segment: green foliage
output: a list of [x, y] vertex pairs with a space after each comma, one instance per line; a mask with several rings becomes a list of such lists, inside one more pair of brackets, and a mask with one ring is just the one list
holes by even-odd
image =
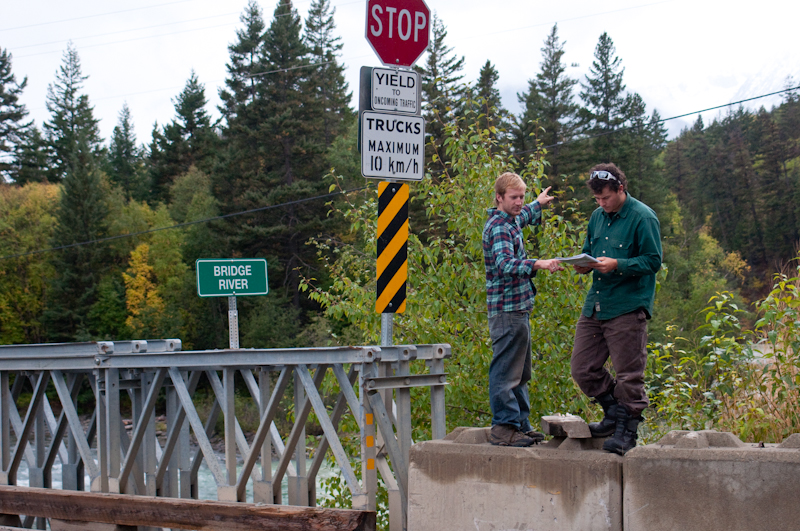
[[155, 126], [150, 148], [149, 165], [151, 175], [153, 199], [165, 200], [172, 183], [177, 176], [187, 172], [193, 165], [202, 170], [207, 170], [213, 167], [218, 141], [210, 116], [205, 108], [207, 101], [205, 95], [205, 87], [199, 80], [193, 69], [183, 90], [174, 101], [176, 117], [160, 131]]
[[659, 213], [662, 230], [664, 265], [659, 278], [659, 291], [655, 303], [653, 318], [648, 327], [651, 341], [661, 341], [675, 334], [694, 340], [698, 339], [702, 333], [697, 328], [703, 324], [703, 315], [699, 310], [705, 306], [708, 300], [718, 292], [731, 292], [737, 305], [744, 306], [744, 301], [735, 288], [744, 280], [748, 267], [737, 253], [726, 253], [709, 233], [708, 225], [698, 229], [692, 225], [691, 216], [684, 216], [683, 211], [674, 196], [670, 195], [661, 201], [664, 206]]
[[287, 306], [285, 300], [271, 294], [266, 296], [257, 298], [253, 303], [246, 321], [242, 325], [242, 331], [241, 344], [243, 348], [289, 348], [302, 345], [295, 345], [295, 338], [300, 331], [299, 311]]
[[716, 429], [733, 432], [748, 441], [779, 442], [800, 428], [800, 419], [796, 407], [800, 392], [800, 277], [777, 274], [770, 295], [755, 305], [759, 318], [752, 329], [743, 328], [740, 318], [743, 312], [734, 301], [733, 295], [726, 292], [713, 296], [702, 313], [704, 322], [697, 329], [705, 334], [696, 342], [677, 337], [649, 345], [650, 354], [646, 378], [652, 407], [656, 414], [655, 423], [649, 427], [653, 440], [670, 429]]
[[[447, 396], [449, 426], [487, 425], [490, 420], [486, 383], [491, 352], [486, 314], [485, 281], [481, 235], [487, 207], [491, 204], [493, 180], [509, 167], [509, 156], [493, 137], [492, 131], [477, 129], [474, 117], [468, 116], [462, 122], [448, 125], [445, 145], [450, 161], [446, 174], [436, 181], [427, 179], [413, 186], [418, 187], [417, 200], [423, 201], [429, 219], [423, 228], [410, 227], [408, 268], [409, 276], [407, 311], [395, 317], [395, 343], [451, 343], [453, 356], [449, 361]], [[540, 355], [531, 389], [531, 398], [535, 409], [543, 413], [584, 410], [586, 401], [573, 385], [569, 373], [569, 358], [574, 324], [583, 294], [582, 280], [566, 272], [559, 275], [542, 275], [536, 278], [539, 292], [534, 313], [533, 330], [535, 348]], [[322, 303], [329, 318], [347, 321], [361, 332], [367, 342], [378, 342], [380, 317], [374, 312], [376, 203], [374, 199], [360, 204], [353, 203], [343, 216], [351, 223], [351, 243], [334, 247], [332, 241], [317, 241], [333, 280], [329, 289], [312, 288], [312, 298]], [[559, 213], [548, 213], [541, 229], [528, 235], [531, 254], [552, 257], [572, 254], [580, 248], [583, 226], [571, 219], [576, 207], [568, 201]], [[412, 398], [415, 440], [423, 438], [428, 434], [425, 419], [429, 414], [426, 396], [420, 393]], [[540, 158], [533, 158], [521, 174], [530, 185], [531, 193], [542, 188], [543, 165]], [[335, 259], [326, 258], [331, 250]]]
[[797, 206], [800, 195], [800, 141], [800, 122], [793, 118], [799, 114], [800, 102], [788, 95], [784, 103], [770, 112], [763, 110], [755, 113], [739, 108], [705, 126], [701, 120], [666, 146], [664, 157], [666, 183], [676, 194], [695, 226], [707, 223], [711, 234], [726, 251], [739, 253], [753, 269], [748, 276], [748, 290], [753, 298], [763, 297], [769, 286], [767, 279], [776, 266], [788, 262], [794, 256], [797, 242], [800, 237], [800, 210]]
[[[110, 266], [111, 254], [108, 247], [102, 244], [87, 244], [64, 248], [49, 256], [56, 276], [48, 286], [47, 307], [44, 316], [47, 323], [49, 339], [57, 341], [88, 340], [94, 334], [88, 318], [92, 305], [96, 302], [98, 283]], [[96, 240], [108, 236], [108, 189], [103, 181], [103, 177], [90, 156], [71, 165], [63, 180], [61, 197], [56, 213], [57, 222], [51, 242], [52, 246], [58, 247]], [[89, 152], [87, 140], [81, 136], [79, 140], [81, 158]]]
[[137, 145], [130, 110], [126, 103], [120, 112], [118, 125], [114, 127], [107, 156], [107, 171], [110, 181], [122, 189], [127, 200], [145, 201], [149, 197], [149, 176], [146, 169], [142, 149]]
[[42, 134], [35, 124], [31, 124], [19, 130], [20, 142], [16, 148], [11, 177], [16, 184], [21, 185], [32, 182], [48, 182], [47, 172], [48, 166], [48, 149], [47, 144]]
[[16, 82], [16, 78], [12, 71], [12, 56], [7, 49], [0, 48], [0, 182], [9, 178], [13, 180], [17, 174], [12, 155], [20, 148], [23, 141], [23, 130], [29, 125], [23, 122], [28, 113], [26, 106], [18, 101], [27, 83], [27, 77], [20, 82]]
[[45, 123], [44, 127], [50, 153], [49, 173], [48, 177], [51, 182], [59, 182], [66, 177], [68, 173], [75, 173], [86, 170], [85, 166], [90, 162], [95, 162], [102, 152], [102, 141], [99, 134], [98, 120], [94, 118], [88, 95], [82, 94], [83, 82], [89, 77], [83, 75], [77, 50], [70, 41], [63, 56], [62, 63], [56, 76], [56, 82], [48, 86], [46, 106], [51, 115], [50, 120]]
[[310, 69], [309, 87], [314, 91], [316, 103], [321, 107], [321, 126], [318, 133], [323, 146], [328, 148], [354, 118], [350, 105], [351, 93], [348, 92], [348, 85], [344, 78], [344, 66], [339, 60], [343, 46], [340, 37], [334, 34], [336, 26], [334, 20], [335, 8], [331, 7], [330, 0], [314, 0], [311, 5], [305, 23], [304, 40], [309, 50], [312, 65], [317, 65]]
[[443, 144], [445, 137], [445, 124], [450, 123], [458, 113], [465, 88], [462, 83], [465, 58], [453, 55], [453, 48], [446, 45], [447, 29], [435, 11], [431, 20], [432, 38], [426, 54], [425, 66], [415, 66], [421, 77], [421, 98], [424, 103], [424, 112], [426, 127], [426, 132], [429, 136], [429, 140], [426, 144], [426, 166], [435, 179], [445, 170], [446, 156]]
[[122, 340], [130, 338], [131, 333], [126, 324], [127, 315], [125, 288], [123, 278], [116, 272], [111, 272], [101, 279], [98, 286], [97, 300], [92, 306], [89, 313], [89, 318], [97, 338], [105, 340]]
[[567, 66], [563, 62], [565, 43], [559, 40], [556, 24], [554, 25], [541, 50], [542, 54], [541, 70], [534, 79], [529, 80], [528, 91], [517, 95], [519, 103], [524, 107], [522, 113], [518, 118], [513, 132], [515, 151], [526, 159], [531, 153], [535, 153], [537, 138], [544, 143], [549, 151], [548, 158], [552, 175], [559, 176], [571, 170], [569, 162], [576, 157], [568, 152], [573, 146], [561, 144], [572, 139], [576, 131], [578, 106], [573, 100], [573, 87], [579, 82], [566, 75]]

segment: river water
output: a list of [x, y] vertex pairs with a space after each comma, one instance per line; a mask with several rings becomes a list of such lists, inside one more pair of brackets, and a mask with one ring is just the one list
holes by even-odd
[[[217, 500], [217, 486], [213, 475], [204, 462], [202, 463], [198, 472], [198, 498], [202, 500]], [[319, 506], [327, 496], [324, 486], [320, 483], [323, 479], [331, 477], [337, 474], [336, 470], [332, 469], [326, 461], [321, 468], [317, 478], [317, 502]], [[17, 474], [17, 486], [29, 486], [29, 476], [27, 463], [23, 458]], [[60, 463], [57, 459], [53, 466], [52, 475], [52, 488], [59, 490], [62, 486], [62, 475]], [[288, 491], [286, 474], [282, 480], [283, 504], [288, 504]], [[252, 482], [248, 482], [246, 489], [246, 501], [253, 503]], [[87, 486], [91, 484], [90, 476], [86, 475], [83, 483]], [[277, 469], [278, 462], [272, 462], [273, 472]], [[242, 466], [237, 465], [237, 471], [241, 472]]]

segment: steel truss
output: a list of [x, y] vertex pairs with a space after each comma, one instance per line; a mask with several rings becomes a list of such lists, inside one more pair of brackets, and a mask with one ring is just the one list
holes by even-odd
[[[451, 355], [448, 344], [287, 349], [242, 349], [182, 351], [180, 339], [160, 340], [0, 346], [0, 484], [15, 485], [22, 459], [28, 464], [30, 487], [52, 488], [52, 470], [57, 458], [62, 466], [62, 489], [197, 499], [198, 471], [204, 460], [216, 481], [218, 501], [244, 501], [248, 481], [252, 484], [254, 503], [282, 504], [282, 480], [287, 477], [289, 505], [316, 506], [316, 477], [329, 449], [351, 494], [353, 508], [375, 510], [378, 472], [389, 491], [391, 530], [405, 528], [408, 486], [408, 454], [411, 443], [411, 388], [429, 387], [431, 399], [431, 432], [434, 439], [445, 437], [444, 360]], [[251, 442], [247, 441], [236, 416], [234, 380], [238, 373], [260, 413], [259, 426]], [[349, 455], [340, 441], [339, 425], [347, 414], [353, 417], [360, 431], [360, 456]], [[294, 419], [289, 434], [280, 434], [275, 422], [280, 403], [293, 382]], [[95, 407], [87, 427], [80, 422], [76, 398], [84, 382], [88, 382], [95, 396]], [[206, 378], [215, 399], [204, 423], [192, 398], [202, 378]], [[307, 459], [305, 426], [312, 410], [324, 434]], [[166, 399], [166, 438], [162, 446], [157, 436], [155, 406], [163, 388]], [[220, 414], [224, 417], [224, 460], [217, 457], [210, 439]], [[132, 435], [127, 434], [120, 410], [120, 394], [128, 394], [132, 408]], [[24, 418], [19, 413], [27, 381], [32, 391]], [[337, 397], [326, 402], [319, 392], [324, 383], [326, 389], [339, 388]], [[55, 390], [61, 411], [57, 419], [46, 390]], [[415, 361], [424, 362], [428, 372], [411, 374]], [[44, 525], [29, 519], [24, 526]], [[189, 445], [192, 432], [198, 448]], [[84, 485], [85, 472], [90, 478], [90, 485]], [[273, 473], [273, 456], [277, 456], [277, 467]], [[351, 463], [360, 463], [360, 475]], [[237, 474], [237, 460], [243, 465]]]

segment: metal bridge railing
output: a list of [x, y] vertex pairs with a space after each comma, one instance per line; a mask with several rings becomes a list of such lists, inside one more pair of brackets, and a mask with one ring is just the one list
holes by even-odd
[[[251, 483], [254, 503], [282, 504], [282, 480], [287, 477], [289, 505], [314, 506], [316, 502], [316, 477], [330, 449], [352, 497], [353, 508], [375, 510], [378, 472], [389, 491], [391, 531], [405, 529], [408, 486], [408, 454], [411, 441], [411, 388], [430, 387], [432, 437], [437, 439], [445, 436], [444, 360], [451, 355], [448, 344], [287, 349], [243, 349], [182, 351], [180, 339], [0, 346], [0, 484], [16, 485], [21, 461], [27, 461], [30, 487], [52, 488], [52, 471], [57, 459], [61, 464], [63, 489], [183, 498], [198, 498], [198, 470], [204, 461], [215, 479], [219, 501], [245, 501], [246, 484]], [[246, 439], [236, 415], [234, 381], [238, 372], [260, 414], [259, 426], [251, 442]], [[340, 441], [339, 425], [346, 415], [352, 415], [360, 431], [360, 455], [349, 455]], [[281, 434], [274, 420], [292, 382], [294, 417], [289, 434]], [[85, 381], [91, 386], [95, 399], [91, 420], [85, 430], [78, 412], [77, 395]], [[312, 409], [324, 433], [309, 463], [306, 452], [305, 426]], [[203, 422], [192, 398], [203, 377], [213, 392], [213, 407]], [[155, 406], [163, 388], [166, 399], [166, 438], [163, 444], [157, 439]], [[210, 440], [220, 414], [224, 417], [224, 460], [217, 456]], [[119, 407], [122, 392], [130, 396], [132, 431], [128, 436]], [[327, 378], [340, 389], [329, 409], [319, 391]], [[19, 400], [24, 390], [33, 390], [23, 418]], [[57, 418], [46, 390], [54, 390], [61, 410]], [[412, 374], [413, 361], [424, 361], [426, 372]], [[353, 462], [361, 464], [360, 478], [353, 468]], [[199, 448], [190, 445], [190, 430]], [[279, 459], [273, 473], [273, 454]], [[90, 485], [84, 485], [84, 474], [90, 477]], [[237, 473], [237, 458], [243, 466]]]

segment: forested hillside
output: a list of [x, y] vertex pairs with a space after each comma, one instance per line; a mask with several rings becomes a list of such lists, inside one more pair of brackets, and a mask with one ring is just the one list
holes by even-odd
[[696, 226], [707, 224], [724, 249], [738, 252], [751, 266], [762, 274], [754, 278], [756, 291], [764, 278], [763, 274], [780, 269], [795, 255], [800, 237], [800, 94], [795, 90], [785, 93], [783, 105], [769, 112], [763, 108], [754, 113], [739, 108], [706, 127], [699, 118], [693, 127], [668, 144], [664, 152], [664, 173], [670, 190], [675, 192]]
[[[351, 229], [369, 230], [346, 215], [374, 197], [374, 184], [360, 177], [353, 92], [344, 80], [340, 41], [329, 0], [314, 0], [304, 21], [289, 2], [281, 2], [267, 18], [255, 0], [251, 0], [231, 41], [218, 121], [212, 118], [203, 81], [193, 72], [181, 92], [173, 96], [174, 118], [153, 126], [151, 139], [137, 139], [133, 133], [136, 111], [123, 104], [111, 139], [100, 136], [78, 49], [70, 43], [46, 95], [50, 118], [40, 125], [27, 119], [27, 109], [18, 102], [27, 80], [14, 72], [12, 55], [0, 49], [0, 344], [179, 336], [191, 349], [227, 346], [226, 300], [198, 298], [195, 285], [194, 260], [213, 257], [264, 257], [269, 263], [270, 295], [240, 299], [241, 344], [246, 347], [285, 347], [366, 341], [371, 334], [345, 314], [326, 314], [314, 289], [326, 290], [341, 280], [333, 263], [360, 240]], [[608, 32], [599, 35], [590, 72], [581, 79], [570, 79], [563, 59], [565, 46], [555, 25], [541, 48], [541, 62], [514, 109], [505, 108], [500, 100], [498, 72], [488, 57], [475, 81], [463, 78], [464, 59], [448, 43], [445, 22], [434, 15], [430, 49], [417, 68], [423, 77], [423, 96], [429, 144], [426, 149], [430, 186], [443, 186], [471, 168], [453, 163], [456, 131], [485, 132], [489, 157], [502, 157], [500, 167], [521, 171], [529, 164], [541, 169], [536, 185], [552, 185], [558, 196], [555, 213], [579, 229], [594, 205], [583, 183], [591, 165], [613, 160], [628, 174], [631, 194], [651, 206], [661, 219], [666, 259], [652, 332], [657, 340], [673, 328], [691, 336], [702, 320], [701, 310], [716, 292], [730, 290], [741, 304], [760, 297], [771, 284], [770, 276], [794, 257], [800, 229], [800, 96], [788, 90], [780, 107], [755, 113], [735, 107], [706, 127], [701, 121], [668, 143], [663, 118], [624, 82], [625, 67]], [[412, 229], [422, 241], [463, 245], [451, 223], [430, 213], [432, 191], [412, 183]], [[491, 175], [483, 175], [478, 194], [465, 197], [481, 209], [490, 204]], [[574, 242], [554, 248], [534, 242], [534, 251], [569, 252]], [[482, 315], [481, 293], [475, 293], [475, 311]], [[368, 244], [358, 251], [374, 257]], [[461, 219], [478, 227], [481, 219]]]

